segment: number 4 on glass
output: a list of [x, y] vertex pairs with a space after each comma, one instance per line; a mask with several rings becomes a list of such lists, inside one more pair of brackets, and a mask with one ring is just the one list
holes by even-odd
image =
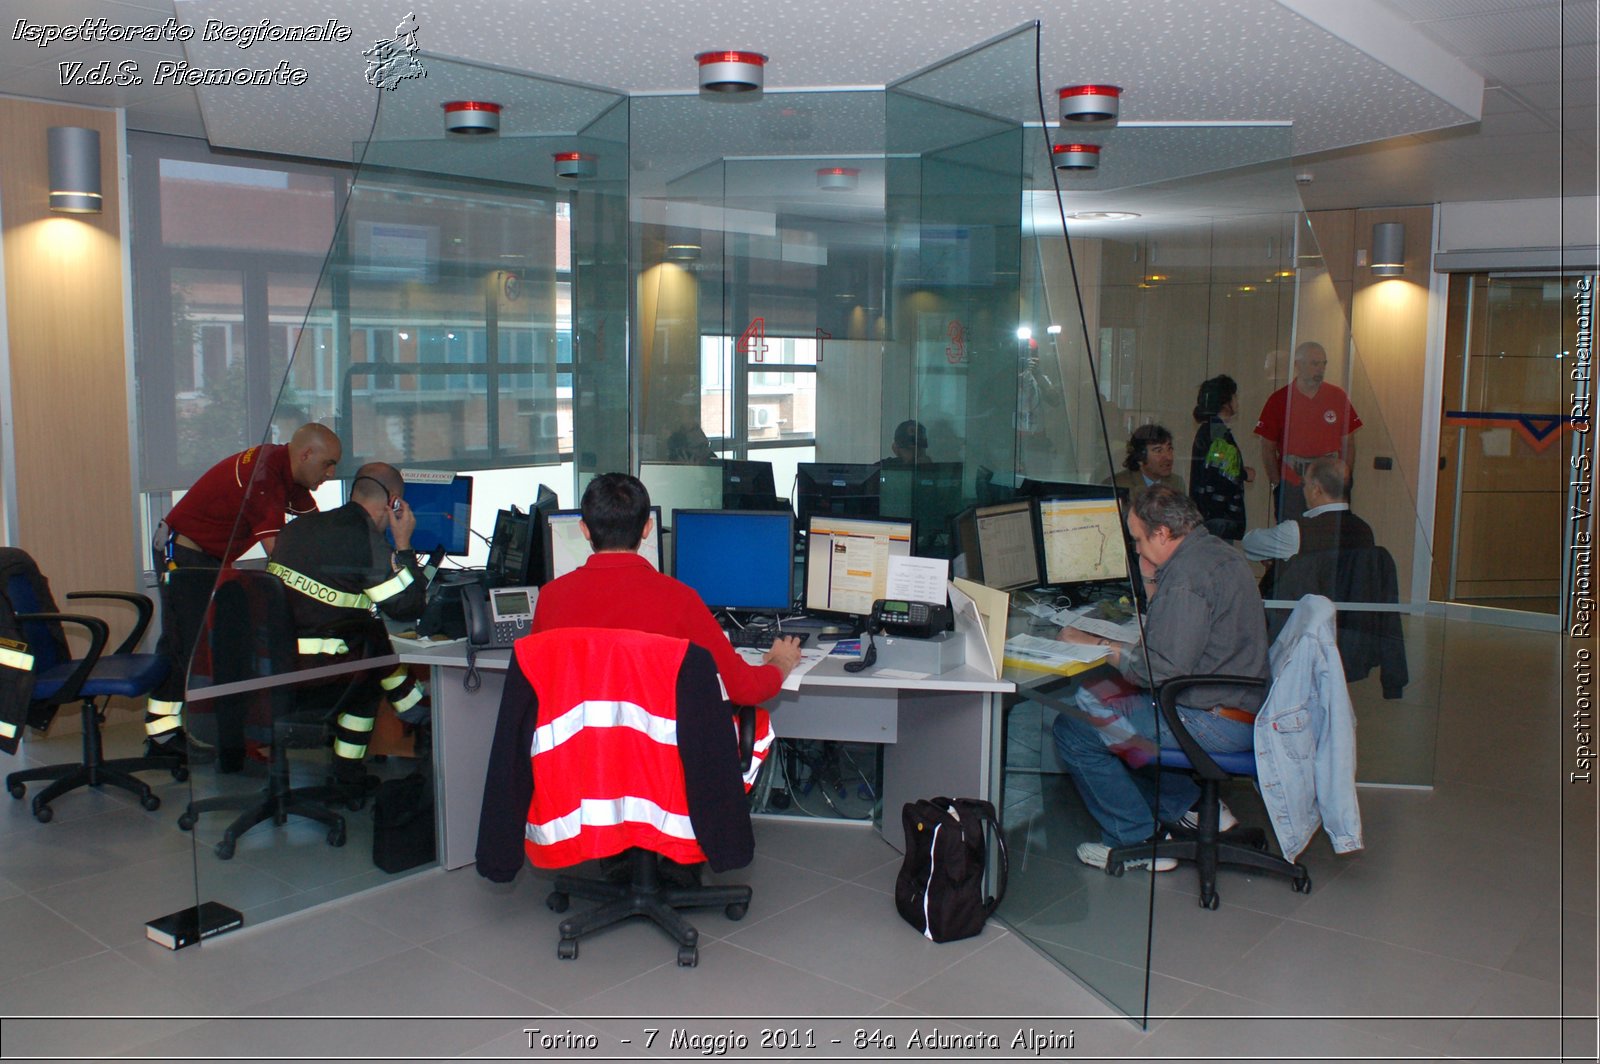
[[765, 342], [765, 326], [764, 317], [755, 317], [738, 339], [739, 349], [753, 362], [764, 362], [764, 355], [767, 349]]

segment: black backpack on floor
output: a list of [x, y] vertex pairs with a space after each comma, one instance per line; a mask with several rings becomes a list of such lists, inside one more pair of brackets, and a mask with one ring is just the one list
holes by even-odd
[[[917, 931], [936, 943], [976, 936], [1004, 898], [1009, 863], [1004, 840], [993, 804], [984, 800], [937, 797], [905, 804], [902, 815], [906, 841], [904, 860], [896, 881], [895, 900], [898, 911]], [[998, 864], [997, 893], [987, 898], [983, 895], [987, 832], [992, 833]]]

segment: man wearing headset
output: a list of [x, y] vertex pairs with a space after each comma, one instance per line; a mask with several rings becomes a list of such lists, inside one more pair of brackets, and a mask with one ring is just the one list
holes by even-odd
[[[418, 618], [426, 603], [427, 580], [410, 544], [417, 517], [403, 498], [404, 483], [398, 470], [386, 463], [370, 463], [357, 470], [346, 506], [298, 518], [280, 532], [267, 569], [287, 586], [299, 643], [300, 665], [308, 667], [389, 655], [394, 651], [382, 621], [372, 615], [372, 606], [398, 621]], [[367, 676], [335, 720], [335, 778], [342, 783], [367, 783], [362, 766], [379, 702], [387, 696], [402, 721], [419, 723], [429, 715], [424, 691], [402, 664]], [[393, 531], [393, 550], [384, 537], [385, 529]]]

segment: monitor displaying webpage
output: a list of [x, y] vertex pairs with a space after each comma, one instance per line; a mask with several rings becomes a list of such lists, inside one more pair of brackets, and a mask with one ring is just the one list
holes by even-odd
[[808, 528], [805, 608], [812, 611], [863, 616], [870, 614], [874, 602], [885, 597], [890, 556], [910, 556], [912, 522], [812, 515]]
[[1128, 578], [1128, 559], [1117, 500], [1113, 499], [1099, 500], [1067, 499], [1044, 499], [1039, 502], [1047, 584], [1055, 585]]
[[[580, 567], [593, 554], [588, 540], [579, 526], [581, 511], [554, 511], [548, 516], [546, 572], [547, 579], [556, 579]], [[636, 552], [659, 571], [662, 567], [662, 550], [659, 536], [661, 517], [660, 508], [652, 506], [652, 524]]]

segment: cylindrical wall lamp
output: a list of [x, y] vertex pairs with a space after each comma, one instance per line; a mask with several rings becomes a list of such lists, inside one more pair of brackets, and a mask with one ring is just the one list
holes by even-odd
[[1089, 144], [1058, 144], [1052, 147], [1053, 164], [1055, 169], [1065, 171], [1090, 171], [1098, 169], [1101, 148], [1097, 145]]
[[500, 128], [501, 105], [490, 102], [461, 100], [443, 103], [445, 132], [467, 135], [497, 134]]
[[1390, 277], [1403, 275], [1405, 271], [1405, 228], [1402, 222], [1375, 223], [1372, 233], [1372, 245], [1370, 263], [1371, 272], [1376, 276]]
[[824, 167], [816, 170], [817, 185], [820, 190], [845, 191], [857, 189], [859, 182], [860, 169], [845, 167]]
[[582, 152], [573, 151], [554, 153], [554, 172], [557, 177], [574, 179], [594, 177], [597, 171], [596, 157]]
[[49, 127], [47, 134], [49, 185], [49, 206], [51, 210], [64, 213], [100, 213], [102, 208], [100, 153], [100, 135], [97, 130], [80, 127]]
[[695, 57], [699, 67], [699, 89], [703, 96], [760, 92], [764, 83], [764, 67], [768, 59], [766, 55], [749, 51], [719, 50], [699, 53]]
[[1094, 124], [1097, 128], [1110, 128], [1115, 126], [1119, 117], [1121, 87], [1109, 85], [1080, 85], [1061, 88], [1058, 92], [1060, 120], [1064, 123]]

